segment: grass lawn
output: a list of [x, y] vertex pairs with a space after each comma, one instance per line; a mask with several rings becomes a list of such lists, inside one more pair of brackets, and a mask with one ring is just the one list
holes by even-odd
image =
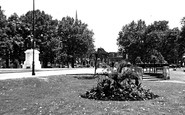
[[90, 115], [143, 115], [162, 115], [166, 114], [177, 115], [181, 115], [185, 114], [185, 84], [156, 82], [152, 81], [143, 81], [142, 86], [147, 89], [151, 89], [153, 93], [161, 96], [153, 100], [139, 101], [101, 101], [85, 99], [80, 97], [79, 95], [86, 92], [86, 90], [91, 89], [94, 85], [95, 87], [98, 79], [89, 79], [89, 77], [78, 76], [76, 75], [71, 76], [53, 76], [41, 79], [37, 78], [28, 78], [12, 80], [6, 80], [0, 81], [0, 115], [66, 115], [70, 114], [77, 115], [81, 115], [85, 114]]

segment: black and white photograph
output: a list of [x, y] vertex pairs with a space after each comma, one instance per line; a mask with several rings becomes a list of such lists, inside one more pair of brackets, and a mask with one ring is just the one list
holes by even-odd
[[0, 115], [185, 115], [185, 5], [185, 1], [181, 0], [0, 0]]

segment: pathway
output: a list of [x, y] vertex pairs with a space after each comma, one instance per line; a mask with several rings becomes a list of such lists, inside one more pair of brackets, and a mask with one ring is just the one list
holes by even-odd
[[[31, 70], [15, 69], [0, 69], [0, 80], [11, 79], [21, 78], [36, 77], [42, 77], [47, 76], [58, 75], [75, 74], [94, 74], [94, 68], [62, 68], [51, 68], [47, 69], [42, 69], [38, 71], [34, 72], [37, 74], [34, 76], [32, 76], [32, 74]], [[162, 80], [159, 78], [154, 77], [146, 75], [143, 76], [143, 80], [151, 81], [162, 82], [166, 82], [181, 83], [185, 83], [185, 72], [182, 71], [185, 69], [180, 68], [182, 69], [177, 69], [177, 71], [170, 70], [170, 80]], [[103, 69], [99, 68], [97, 69], [97, 73], [101, 73]], [[10, 73], [7, 72], [10, 71]]]
[[[11, 71], [11, 73], [1, 73], [0, 76], [0, 80], [11, 79], [21, 78], [36, 77], [42, 77], [46, 76], [59, 75], [74, 74], [93, 74], [94, 72], [94, 68], [72, 68], [68, 69], [60, 68], [61, 69], [57, 68], [53, 68], [49, 69], [44, 69], [34, 72], [37, 74], [33, 76], [31, 70], [28, 72], [29, 71], [25, 71], [22, 69], [17, 69], [17, 72], [15, 72], [16, 70], [14, 69], [14, 72], [12, 69], [8, 69]], [[97, 73], [101, 72], [102, 70], [103, 69], [99, 68], [97, 69]], [[2, 68], [0, 71], [2, 72], [3, 70]], [[9, 70], [7, 69], [6, 69], [7, 72]]]

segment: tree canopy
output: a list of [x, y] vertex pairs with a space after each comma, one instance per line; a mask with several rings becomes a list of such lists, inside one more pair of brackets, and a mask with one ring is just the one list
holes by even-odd
[[16, 13], [13, 14], [7, 19], [4, 13], [0, 6], [0, 48], [1, 46], [0, 57], [6, 62], [5, 67], [9, 67], [11, 63], [12, 64], [16, 63], [19, 65], [24, 62], [24, 51], [28, 49], [32, 48], [33, 42], [32, 38], [34, 34], [35, 42], [35, 46], [40, 52], [40, 60], [43, 66], [43, 67], [47, 67], [48, 63], [60, 63], [71, 62], [73, 67], [75, 59], [81, 57], [85, 57], [94, 50], [94, 42], [93, 35], [94, 35], [93, 31], [88, 29], [88, 25], [84, 23], [78, 19], [75, 20], [71, 17], [64, 17], [60, 20], [54, 20], [51, 15], [47, 14], [43, 11], [35, 10], [34, 15], [34, 20], [35, 24], [34, 28], [35, 32], [33, 33], [33, 11], [29, 11], [25, 14], [24, 14], [19, 17]]
[[92, 50], [94, 47], [93, 41], [93, 37], [94, 33], [87, 28], [87, 24], [83, 23], [79, 20], [78, 19], [74, 19], [70, 17], [66, 16], [68, 17], [61, 18], [63, 19], [59, 22], [58, 29], [58, 33], [60, 41], [63, 47], [63, 49], [61, 53], [65, 56], [66, 56], [67, 60], [71, 60], [73, 66], [75, 58], [79, 58], [86, 55], [88, 52], [88, 50]]
[[[151, 61], [155, 56], [157, 60], [157, 63], [166, 63], [166, 61], [170, 63], [177, 63], [178, 60], [180, 60], [181, 55], [179, 51], [185, 47], [183, 45], [181, 41], [182, 37], [181, 38], [180, 33], [182, 34], [178, 28], [176, 28], [170, 29], [168, 25], [168, 21], [162, 20], [164, 21], [156, 21], [149, 25], [145, 25], [145, 21], [141, 20], [137, 21], [138, 22], [133, 21], [130, 23], [125, 25], [119, 33], [118, 36], [117, 43], [121, 52], [125, 51], [129, 56], [129, 60], [134, 63], [138, 56], [142, 61], [142, 62], [149, 63], [151, 63]], [[180, 49], [180, 47], [184, 47], [183, 48]]]
[[[48, 63], [55, 64], [53, 63], [65, 64], [69, 65], [70, 62], [73, 68], [76, 60], [85, 58], [89, 58], [94, 51], [95, 53], [94, 44], [94, 35], [93, 31], [88, 29], [88, 25], [80, 20], [68, 16], [64, 17], [60, 20], [53, 19], [51, 15], [39, 10], [35, 10], [34, 15], [34, 20], [35, 24], [34, 28], [35, 46], [40, 52], [40, 60], [43, 66], [43, 67], [47, 67]], [[154, 21], [151, 25], [146, 25], [145, 21], [139, 19], [137, 22], [133, 21], [128, 24], [124, 25], [121, 30], [118, 34], [117, 43], [119, 47], [119, 51], [128, 54], [129, 60], [133, 63], [143, 62], [144, 63], [151, 63], [151, 59], [156, 59], [156, 63], [166, 63], [166, 61], [169, 63], [177, 63], [182, 60], [182, 56], [184, 55], [185, 51], [185, 16], [181, 21], [182, 26], [181, 29], [175, 28], [170, 29], [168, 25], [168, 21], [164, 20], [160, 21]], [[15, 13], [7, 18], [0, 6], [0, 56], [1, 64], [5, 67], [17, 67], [25, 61], [24, 51], [28, 49], [32, 48], [33, 44], [32, 40], [33, 36], [33, 11], [29, 11], [23, 15], [19, 16]], [[100, 47], [99, 51], [103, 52], [100, 59], [107, 58], [106, 53]]]

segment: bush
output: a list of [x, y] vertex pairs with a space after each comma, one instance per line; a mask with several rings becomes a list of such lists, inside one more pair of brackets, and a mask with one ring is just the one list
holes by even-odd
[[108, 74], [108, 76], [105, 76], [99, 75], [99, 80], [96, 87], [92, 88], [91, 90], [86, 92], [86, 93], [81, 95], [81, 97], [90, 99], [101, 100], [114, 100], [129, 101], [133, 101], [144, 100], [153, 99], [159, 96], [153, 94], [150, 90], [147, 90], [141, 87], [141, 83], [139, 83], [139, 75], [132, 71], [128, 69], [122, 73], [118, 73], [116, 72]]

